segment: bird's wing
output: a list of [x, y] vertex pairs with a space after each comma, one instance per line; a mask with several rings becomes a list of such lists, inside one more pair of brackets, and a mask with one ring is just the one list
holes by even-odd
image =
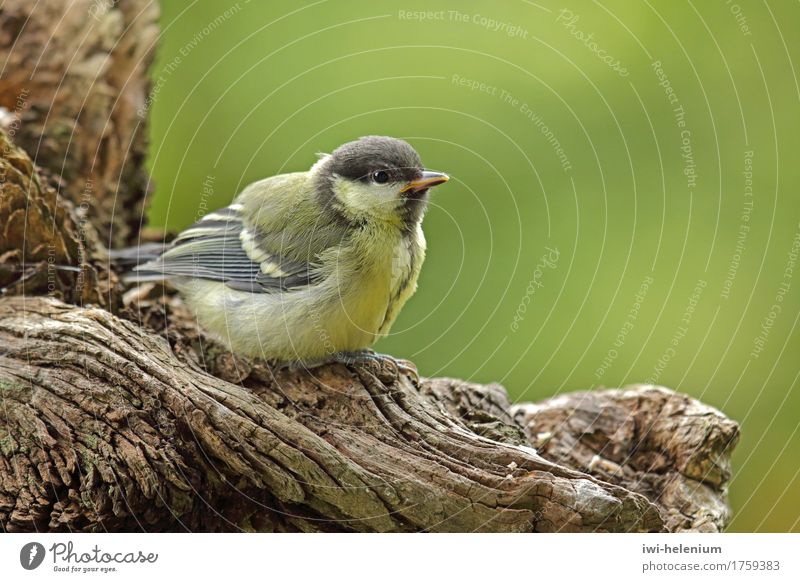
[[234, 204], [211, 213], [181, 233], [164, 253], [157, 258], [135, 268], [130, 279], [139, 280], [168, 277], [192, 277], [225, 282], [230, 288], [257, 293], [283, 291], [312, 284], [317, 279], [314, 267], [311, 263], [294, 260], [261, 249], [256, 231], [245, 226], [240, 213], [241, 204]]

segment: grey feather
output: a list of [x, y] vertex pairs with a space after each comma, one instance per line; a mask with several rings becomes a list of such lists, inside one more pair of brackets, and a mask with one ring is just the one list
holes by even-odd
[[113, 249], [109, 251], [108, 255], [111, 262], [118, 267], [125, 268], [130, 268], [148, 261], [155, 259], [163, 253], [168, 246], [166, 243], [144, 243], [142, 245], [120, 249]]
[[257, 293], [284, 291], [312, 284], [315, 280], [313, 265], [309, 263], [286, 259], [257, 247], [257, 258], [243, 247], [243, 239], [257, 243], [257, 238], [245, 226], [238, 211], [238, 205], [233, 205], [210, 214], [181, 233], [164, 253], [150, 261], [139, 265], [124, 278], [128, 281], [144, 281], [175, 277], [190, 277], [224, 282], [233, 289]]

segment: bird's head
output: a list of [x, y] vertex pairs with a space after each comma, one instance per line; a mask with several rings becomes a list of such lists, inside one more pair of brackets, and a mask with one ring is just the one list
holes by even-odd
[[429, 188], [445, 182], [450, 178], [446, 174], [424, 170], [417, 152], [405, 141], [389, 137], [377, 136], [367, 136], [340, 146], [329, 155], [324, 156], [312, 169], [319, 190], [325, 202], [348, 219], [357, 221], [380, 220], [408, 227], [415, 225], [422, 219], [427, 202]]

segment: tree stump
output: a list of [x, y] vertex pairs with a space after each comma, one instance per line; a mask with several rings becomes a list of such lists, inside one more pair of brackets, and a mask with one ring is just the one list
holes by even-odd
[[[144, 121], [135, 114], [145, 108], [149, 84], [146, 73], [157, 34], [155, 3], [145, 0], [120, 3], [74, 2], [67, 7], [8, 0], [0, 10], [4, 72], [0, 86], [3, 131], [0, 136], [0, 522], [5, 531], [720, 531], [729, 519], [726, 488], [730, 475], [730, 454], [738, 438], [738, 426], [713, 408], [661, 387], [643, 386], [561, 395], [543, 403], [511, 405], [503, 387], [442, 378], [415, 381], [390, 364], [329, 365], [309, 371], [283, 371], [226, 353], [199, 330], [179, 298], [161, 286], [150, 284], [124, 292], [104, 250], [137, 238], [146, 196]], [[75, 42], [85, 36], [95, 40], [87, 46]]]

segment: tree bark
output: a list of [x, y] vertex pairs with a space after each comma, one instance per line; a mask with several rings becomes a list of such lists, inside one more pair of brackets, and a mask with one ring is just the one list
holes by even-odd
[[[145, 199], [142, 126], [129, 115], [145, 107], [148, 83], [145, 73], [155, 32], [153, 3], [139, 0], [106, 6], [100, 53], [84, 51], [71, 40], [97, 23], [86, 15], [97, 3], [75, 2], [60, 17], [73, 26], [55, 27], [50, 9], [35, 10], [22, 2], [6, 2], [0, 12], [6, 66], [13, 72], [0, 83], [0, 97], [8, 103], [39, 56], [49, 65], [36, 69], [27, 105], [13, 114], [14, 139], [36, 154], [43, 176], [26, 153], [0, 131], [0, 516], [4, 531], [718, 531], [726, 525], [730, 454], [738, 438], [738, 426], [713, 408], [663, 388], [644, 386], [563, 395], [540, 404], [511, 405], [503, 387], [442, 378], [416, 382], [389, 362], [326, 366], [308, 371], [288, 371], [228, 354], [200, 331], [178, 297], [162, 286], [150, 284], [124, 292], [104, 257], [103, 246], [135, 239]], [[57, 58], [35, 49], [40, 34], [51, 34], [54, 44], [84, 61], [123, 59], [123, 70], [111, 65], [91, 68], [107, 95], [91, 115], [73, 108], [75, 96], [59, 100]], [[39, 97], [53, 100], [55, 115], [75, 131], [72, 144], [51, 127]], [[85, 152], [108, 151], [102, 170], [87, 162]], [[92, 180], [90, 211], [82, 209], [85, 181]], [[90, 118], [113, 122], [98, 131]]]
[[150, 83], [147, 75], [158, 37], [158, 3], [153, 0], [72, 0], [68, 2], [32, 2], [25, 0], [5, 0], [0, 7], [0, 104], [7, 110], [2, 126], [47, 174], [60, 195], [70, 201], [102, 232], [102, 244], [117, 246], [134, 242], [142, 220], [149, 181], [144, 165], [147, 150], [146, 113]]

